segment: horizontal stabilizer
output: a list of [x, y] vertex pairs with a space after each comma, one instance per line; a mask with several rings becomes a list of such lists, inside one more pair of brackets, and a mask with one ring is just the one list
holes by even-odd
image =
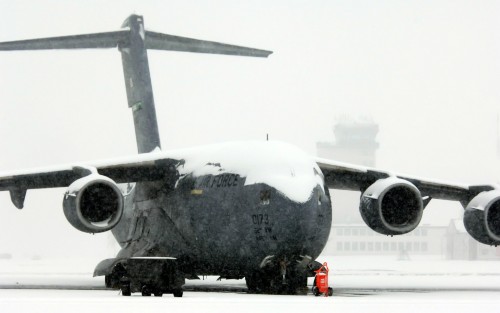
[[0, 42], [0, 50], [6, 51], [13, 50], [34, 50], [57, 49], [78, 49], [101, 48], [112, 48], [117, 47], [119, 43], [126, 45], [128, 41], [128, 30], [122, 30], [120, 31], [110, 32], [68, 36], [45, 38], [25, 40], [6, 42]]
[[[123, 48], [129, 47], [130, 42], [130, 29], [126, 29], [118, 31], [111, 32], [44, 38], [5, 42], [0, 42], [0, 51], [27, 50], [70, 49], [112, 48], [118, 47]], [[147, 31], [145, 33], [145, 49], [151, 49], [200, 53], [244, 56], [255, 57], [266, 57], [270, 55], [272, 51], [263, 50], [226, 44], [216, 42], [201, 40]]]
[[[254, 57], [268, 57], [273, 52], [263, 50], [215, 42], [170, 35], [145, 30], [143, 17], [133, 14], [126, 19], [119, 31], [55, 37], [4, 42], [0, 42], [0, 51], [27, 50], [76, 49], [118, 48], [121, 54], [127, 95], [128, 107], [132, 109], [138, 153], [148, 153], [161, 147], [155, 108], [148, 60], [147, 49], [197, 53], [243, 56]], [[0, 190], [2, 190], [2, 182], [0, 178]], [[48, 185], [51, 186], [53, 182], [49, 181]], [[30, 184], [28, 180], [23, 183]], [[29, 189], [26, 185], [23, 189]], [[74, 174], [70, 171], [70, 176]]]
[[164, 50], [188, 52], [216, 54], [232, 55], [258, 57], [266, 57], [270, 55], [272, 51], [263, 50], [232, 45], [209, 41], [195, 39], [164, 34], [154, 32], [146, 31], [145, 43], [146, 49]]

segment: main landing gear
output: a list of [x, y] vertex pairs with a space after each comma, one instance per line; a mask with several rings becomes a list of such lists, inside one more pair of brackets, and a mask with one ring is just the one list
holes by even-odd
[[113, 259], [105, 260], [99, 264], [96, 270], [97, 275], [101, 275], [105, 273], [105, 283], [108, 288], [120, 289], [123, 296], [130, 296], [134, 293], [141, 293], [142, 296], [151, 296], [160, 297], [164, 294], [172, 294], [176, 297], [183, 297], [183, 291], [182, 286], [185, 284], [184, 273], [178, 270], [176, 260], [171, 258], [132, 258], [130, 259]]

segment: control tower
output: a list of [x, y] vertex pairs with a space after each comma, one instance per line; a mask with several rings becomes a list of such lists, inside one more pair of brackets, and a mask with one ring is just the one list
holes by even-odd
[[375, 166], [376, 159], [375, 155], [379, 145], [376, 139], [379, 130], [379, 126], [373, 122], [344, 121], [336, 124], [333, 128], [335, 142], [317, 142], [317, 155], [320, 157], [348, 163], [373, 167]]
[[[376, 139], [379, 129], [379, 125], [371, 121], [344, 120], [337, 123], [333, 128], [335, 141], [331, 142], [317, 142], [317, 156], [323, 158], [359, 165], [371, 167], [375, 167], [376, 163], [376, 151], [379, 145]], [[331, 190], [333, 209], [333, 220], [334, 224], [364, 224], [359, 212], [359, 204], [360, 192]]]

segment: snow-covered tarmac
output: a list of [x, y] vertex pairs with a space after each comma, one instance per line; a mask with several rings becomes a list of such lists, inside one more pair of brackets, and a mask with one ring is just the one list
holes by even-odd
[[483, 311], [496, 312], [500, 309], [500, 261], [446, 261], [433, 257], [415, 257], [410, 261], [399, 261], [394, 257], [361, 256], [357, 257], [324, 257], [331, 267], [330, 282], [335, 291], [333, 297], [296, 296], [246, 295], [244, 281], [216, 281], [216, 277], [209, 277], [204, 280], [187, 282], [183, 299], [167, 295], [161, 298], [145, 297], [136, 294], [131, 297], [122, 297], [118, 291], [104, 289], [103, 278], [92, 278], [91, 272], [97, 260], [42, 260], [38, 261], [16, 260], [0, 260], [0, 312], [152, 312], [156, 311], [183, 312], [317, 312], [461, 312]]

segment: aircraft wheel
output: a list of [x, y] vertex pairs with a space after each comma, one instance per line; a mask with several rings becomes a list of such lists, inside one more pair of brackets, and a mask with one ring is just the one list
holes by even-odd
[[271, 292], [273, 288], [274, 285], [272, 279], [271, 279], [264, 274], [264, 273], [255, 272], [246, 276], [245, 277], [246, 283], [248, 290], [249, 293], [264, 293]]
[[109, 275], [105, 275], [105, 284], [106, 288], [111, 288], [111, 276]]
[[307, 276], [303, 273], [296, 272], [292, 272], [291, 275], [288, 275], [287, 280], [287, 286], [282, 286], [282, 288], [285, 287], [283, 291], [287, 294], [294, 295], [307, 295], [308, 291], [307, 282]]
[[175, 289], [173, 293], [174, 297], [182, 297], [183, 295], [183, 290], [181, 289]]
[[257, 281], [256, 280], [254, 277], [246, 276], [245, 279], [249, 294], [250, 293], [257, 293], [258, 289]]
[[151, 292], [152, 293], [149, 287], [150, 286], [144, 285], [143, 285], [141, 290], [142, 296], [151, 296]]
[[108, 275], [105, 275], [105, 284], [106, 288], [108, 288], [119, 289], [120, 285], [120, 281], [116, 275], [112, 274]]
[[154, 292], [154, 296], [157, 297], [162, 297], [163, 295], [163, 293], [159, 291], [155, 291], [157, 292]]
[[125, 283], [121, 285], [121, 291], [123, 296], [131, 296], [131, 290], [130, 285], [129, 283]]

